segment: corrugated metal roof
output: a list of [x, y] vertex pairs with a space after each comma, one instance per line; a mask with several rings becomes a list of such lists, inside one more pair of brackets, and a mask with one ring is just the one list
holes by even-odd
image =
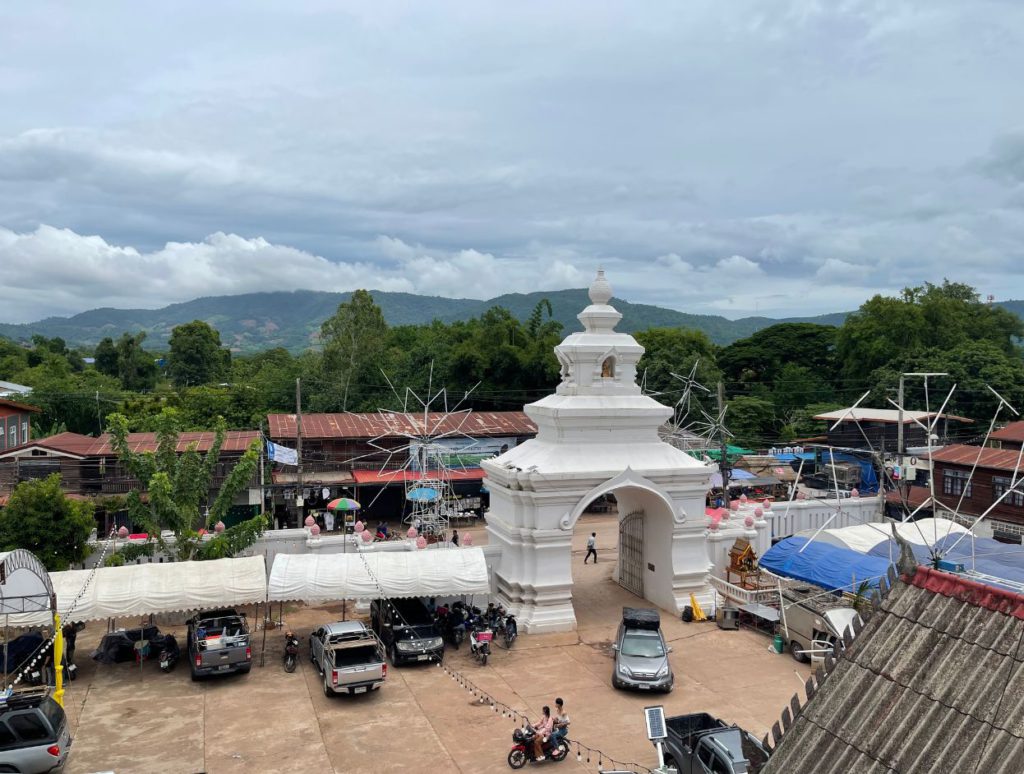
[[977, 467], [982, 468], [1004, 470], [1014, 470], [1018, 464], [1019, 450], [1006, 450], [960, 444], [953, 444], [932, 452], [932, 461], [965, 466], [969, 468], [977, 463]]
[[[422, 477], [418, 471], [412, 471], [404, 470], [355, 470], [352, 474], [357, 484], [386, 485], [396, 483], [404, 483], [418, 480]], [[484, 476], [482, 469], [478, 468], [469, 468], [462, 470], [450, 470], [445, 472], [445, 479], [451, 481], [467, 481], [482, 480]]]
[[[470, 412], [450, 414], [435, 412], [429, 413], [425, 424], [422, 413], [393, 413], [389, 412], [302, 414], [302, 438], [319, 439], [370, 439], [389, 435], [458, 434], [474, 437], [534, 435], [537, 431], [536, 425], [521, 411], [507, 412]], [[296, 416], [292, 414], [268, 414], [269, 436], [274, 439], [294, 439], [296, 435]]]
[[992, 433], [989, 437], [993, 440], [1002, 440], [1009, 441], [1024, 442], [1024, 421], [1020, 421], [1011, 423], [1004, 427]]
[[[899, 409], [880, 409], [859, 407], [853, 410], [847, 409], [842, 409], [817, 415], [813, 418], [817, 420], [826, 420], [834, 422], [841, 419], [848, 421], [866, 421], [899, 424]], [[935, 412], [913, 411], [904, 410], [903, 415], [903, 423], [908, 424], [940, 416], [945, 419], [969, 423], [974, 421], [961, 416], [949, 414], [939, 414]]]
[[[5, 456], [34, 447], [46, 449], [81, 457], [117, 456], [110, 443], [109, 434], [93, 437], [70, 432], [65, 432], [43, 439], [36, 440], [7, 450]], [[260, 433], [256, 431], [226, 431], [222, 448], [223, 452], [244, 452], [252, 442], [260, 439]], [[180, 454], [194, 444], [198, 452], [205, 452], [211, 448], [216, 434], [212, 432], [184, 432], [179, 434], [177, 450]], [[131, 433], [126, 437], [129, 448], [136, 453], [155, 452], [157, 448], [156, 433]]]
[[1018, 774], [1024, 755], [1024, 596], [987, 587], [954, 575], [920, 567], [911, 583], [898, 584], [782, 737], [762, 774], [846, 774], [850, 772], [900, 772], [906, 774], [979, 771], [988, 774]]
[[26, 411], [34, 413], [42, 412], [40, 408], [27, 404], [5, 398], [0, 398], [0, 407], [9, 408], [18, 411]]

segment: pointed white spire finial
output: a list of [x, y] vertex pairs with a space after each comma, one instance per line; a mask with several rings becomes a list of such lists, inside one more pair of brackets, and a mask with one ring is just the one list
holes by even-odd
[[607, 305], [613, 296], [613, 292], [610, 284], [605, 277], [603, 268], [598, 267], [597, 275], [589, 289], [589, 297], [592, 304], [599, 305]]

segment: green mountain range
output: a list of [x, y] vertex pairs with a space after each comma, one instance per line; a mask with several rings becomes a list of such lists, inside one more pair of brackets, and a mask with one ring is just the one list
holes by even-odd
[[[68, 317], [52, 317], [29, 324], [0, 324], [0, 335], [15, 340], [29, 340], [33, 334], [63, 338], [70, 346], [94, 346], [104, 337], [118, 338], [123, 332], [146, 331], [148, 349], [165, 348], [173, 327], [199, 318], [218, 329], [224, 344], [241, 353], [281, 347], [297, 352], [315, 343], [320, 326], [351, 294], [303, 290], [206, 297], [151, 310], [99, 308]], [[486, 301], [372, 291], [373, 297], [390, 325], [421, 324], [437, 319], [446, 322], [473, 318], [494, 306], [503, 306], [520, 319], [526, 319], [539, 301], [546, 298], [552, 305], [554, 318], [559, 321], [567, 332], [580, 328], [576, 316], [589, 302], [585, 288], [503, 295]], [[613, 304], [624, 315], [618, 329], [629, 333], [652, 327], [683, 327], [704, 331], [714, 342], [725, 345], [778, 322], [811, 322], [840, 325], [848, 313], [781, 319], [754, 316], [732, 321], [721, 316], [689, 314], [655, 306], [614, 299]]]

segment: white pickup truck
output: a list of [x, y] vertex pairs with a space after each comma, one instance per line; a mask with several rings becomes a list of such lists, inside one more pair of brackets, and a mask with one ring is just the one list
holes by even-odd
[[324, 695], [329, 696], [339, 693], [359, 694], [379, 689], [388, 675], [382, 643], [361, 621], [333, 622], [319, 627], [310, 636], [310, 659], [322, 675]]

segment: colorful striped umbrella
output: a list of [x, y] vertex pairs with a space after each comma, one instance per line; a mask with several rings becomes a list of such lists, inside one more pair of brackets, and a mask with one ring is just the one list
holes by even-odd
[[353, 511], [361, 509], [361, 505], [353, 499], [342, 497], [343, 498], [338, 498], [328, 503], [327, 508], [334, 512], [338, 512]]

